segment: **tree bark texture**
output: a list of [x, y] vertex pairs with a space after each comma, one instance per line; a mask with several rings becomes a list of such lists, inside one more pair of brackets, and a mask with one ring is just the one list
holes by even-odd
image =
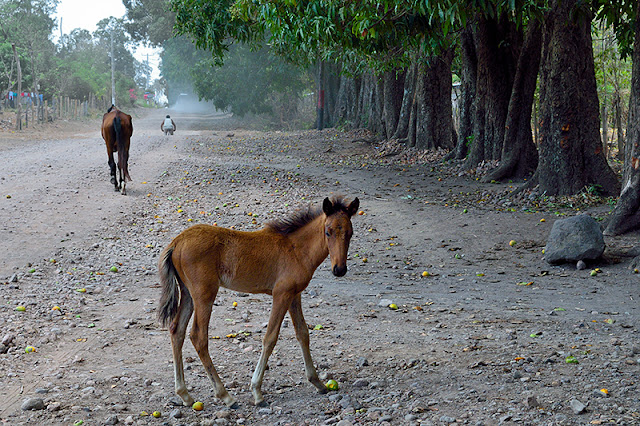
[[383, 104], [382, 113], [384, 129], [384, 134], [385, 138], [390, 139], [395, 133], [397, 127], [403, 100], [405, 78], [406, 72], [398, 70], [392, 70], [385, 73], [382, 78], [383, 91]]
[[528, 177], [536, 170], [538, 162], [538, 153], [533, 141], [531, 125], [532, 107], [540, 61], [542, 36], [540, 24], [533, 20], [529, 25], [525, 40], [519, 57], [506, 120], [504, 139], [500, 165], [482, 179], [486, 182], [511, 177], [521, 178]]
[[509, 21], [505, 15], [497, 19], [478, 18], [473, 33], [475, 52], [477, 60], [476, 79], [476, 90], [473, 107], [473, 136], [466, 164], [467, 168], [473, 168], [479, 163], [486, 160], [500, 160], [504, 138], [505, 126], [517, 62], [522, 44], [522, 31], [516, 28], [515, 24]]
[[453, 136], [453, 125], [451, 95], [451, 64], [453, 57], [453, 51], [449, 50], [438, 56], [430, 57], [426, 65], [419, 64], [416, 75], [415, 102], [412, 112], [415, 116], [409, 122], [415, 124], [409, 130], [408, 146], [420, 149], [451, 148], [455, 146]]
[[612, 213], [605, 230], [605, 235], [619, 235], [640, 228], [640, 117], [640, 2], [637, 3], [634, 27], [635, 31], [635, 38], [632, 63], [632, 77], [625, 151], [623, 186], [618, 202]]
[[615, 195], [619, 193], [619, 182], [606, 160], [600, 136], [599, 105], [596, 87], [590, 23], [592, 18], [588, 10], [575, 8], [578, 0], [554, 0], [544, 20], [542, 58], [540, 78], [540, 101], [541, 137], [539, 151], [539, 163], [532, 182], [538, 182], [541, 192], [550, 195], [568, 195], [577, 193], [588, 185], [599, 185], [603, 195]]
[[404, 78], [403, 97], [399, 114], [395, 133], [392, 135], [391, 139], [405, 140], [408, 136], [411, 113], [415, 99], [415, 85], [416, 81], [415, 77], [417, 65], [414, 61], [408, 69]]
[[473, 105], [476, 94], [477, 72], [477, 60], [471, 24], [461, 32], [461, 60], [462, 64], [461, 73], [461, 94], [459, 107], [460, 115], [460, 121], [456, 148], [446, 157], [447, 161], [451, 159], [462, 160], [468, 155], [470, 142], [473, 138], [473, 122], [474, 112]]
[[348, 128], [354, 127], [357, 119], [358, 109], [358, 98], [360, 91], [360, 78], [353, 78], [342, 76], [340, 78], [338, 94], [336, 99], [335, 112], [335, 125], [342, 125]]

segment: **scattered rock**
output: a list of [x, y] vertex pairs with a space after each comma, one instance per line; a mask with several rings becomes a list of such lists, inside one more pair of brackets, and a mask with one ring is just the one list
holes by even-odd
[[359, 378], [354, 381], [352, 386], [356, 388], [363, 388], [368, 386], [369, 385], [369, 381], [368, 380], [363, 378]]
[[369, 365], [367, 358], [363, 357], [359, 357], [357, 361], [356, 362], [356, 366], [357, 368], [361, 368]]
[[21, 406], [22, 411], [37, 410], [41, 410], [45, 409], [45, 405], [43, 399], [41, 398], [31, 398], [24, 400]]
[[584, 213], [570, 218], [557, 220], [554, 224], [549, 235], [545, 249], [545, 258], [548, 263], [553, 264], [559, 264], [565, 262], [576, 262], [580, 260], [594, 260], [599, 258], [603, 254], [605, 247], [603, 233], [598, 223], [592, 218]]
[[574, 398], [570, 401], [569, 405], [574, 414], [583, 414], [586, 410], [587, 406], [581, 402]]
[[112, 415], [108, 417], [107, 417], [104, 422], [103, 424], [106, 425], [115, 425], [119, 423], [119, 419], [118, 419], [117, 415]]

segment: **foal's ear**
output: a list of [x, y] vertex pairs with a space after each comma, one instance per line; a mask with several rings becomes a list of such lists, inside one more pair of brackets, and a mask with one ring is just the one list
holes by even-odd
[[358, 210], [359, 206], [359, 199], [356, 197], [350, 204], [347, 209], [347, 212], [349, 216], [353, 216]]
[[323, 204], [323, 211], [327, 217], [328, 216], [329, 216], [335, 212], [334, 206], [333, 205], [329, 198], [328, 197], [324, 199]]

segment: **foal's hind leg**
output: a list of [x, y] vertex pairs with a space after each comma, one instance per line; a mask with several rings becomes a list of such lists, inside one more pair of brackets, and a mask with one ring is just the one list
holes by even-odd
[[193, 311], [193, 302], [191, 297], [187, 291], [182, 291], [180, 302], [178, 309], [178, 313], [171, 323], [169, 328], [171, 340], [174, 365], [175, 393], [182, 399], [185, 406], [191, 406], [194, 402], [193, 398], [189, 395], [185, 382], [184, 375], [182, 351], [188, 323]]
[[326, 393], [327, 389], [325, 385], [323, 385], [318, 376], [312, 360], [309, 345], [309, 333], [308, 328], [302, 313], [301, 294], [299, 293], [294, 298], [289, 309], [289, 311], [295, 330], [297, 339], [302, 349], [306, 376], [310, 383], [314, 385], [320, 393]]
[[216, 294], [215, 292], [212, 299], [206, 301], [195, 299], [195, 312], [194, 319], [190, 335], [191, 340], [199, 356], [207, 374], [213, 386], [216, 397], [220, 399], [230, 408], [237, 408], [237, 404], [233, 397], [231, 397], [225, 388], [212, 362], [208, 349], [208, 329], [212, 306]]

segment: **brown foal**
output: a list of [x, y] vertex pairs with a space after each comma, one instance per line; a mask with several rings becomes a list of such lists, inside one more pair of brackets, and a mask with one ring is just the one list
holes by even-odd
[[261, 387], [268, 359], [274, 349], [285, 314], [289, 312], [303, 355], [306, 377], [322, 394], [327, 390], [319, 379], [310, 354], [308, 328], [302, 313], [301, 293], [308, 285], [315, 271], [329, 254], [332, 274], [339, 277], [346, 274], [349, 243], [353, 233], [351, 218], [359, 208], [358, 197], [349, 203], [341, 198], [325, 198], [321, 209], [307, 209], [288, 218], [268, 223], [263, 229], [251, 233], [204, 225], [196, 225], [184, 231], [173, 240], [160, 256], [159, 275], [162, 291], [158, 316], [161, 323], [169, 326], [174, 364], [175, 390], [187, 407], [194, 403], [185, 386], [182, 356], [182, 349], [189, 320], [195, 311], [190, 338], [213, 385], [215, 393], [227, 406], [236, 407], [236, 401], [226, 390], [212, 362], [208, 348], [208, 328], [213, 304], [220, 287], [247, 293], [265, 293], [273, 296], [272, 307], [260, 357], [251, 380], [251, 388], [256, 405], [265, 405]]

